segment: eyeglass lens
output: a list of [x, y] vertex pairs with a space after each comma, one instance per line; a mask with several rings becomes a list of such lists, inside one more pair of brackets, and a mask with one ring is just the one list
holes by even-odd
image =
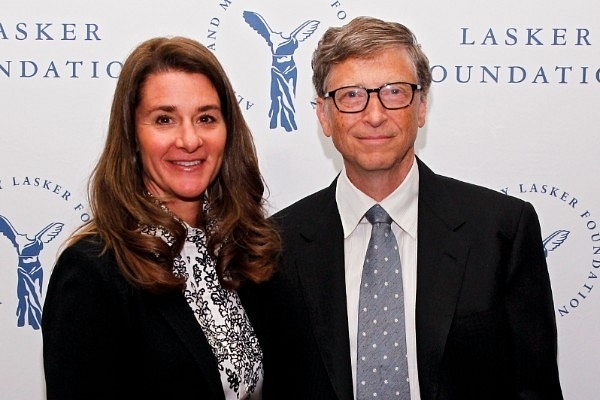
[[366, 89], [362, 87], [356, 86], [341, 88], [335, 92], [334, 99], [340, 111], [345, 111], [356, 112], [361, 111], [366, 108], [370, 96], [370, 92], [377, 92], [379, 99], [384, 107], [390, 109], [396, 109], [406, 107], [411, 103], [413, 95], [413, 89], [411, 85], [407, 83], [394, 83], [375, 89]]

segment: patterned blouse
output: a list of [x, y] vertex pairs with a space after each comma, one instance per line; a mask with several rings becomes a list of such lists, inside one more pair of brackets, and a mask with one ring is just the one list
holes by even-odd
[[[185, 278], [186, 282], [185, 296], [211, 347], [217, 361], [226, 400], [261, 400], [263, 374], [262, 361], [262, 351], [252, 327], [236, 292], [225, 289], [220, 285], [216, 271], [216, 261], [209, 255], [206, 245], [207, 241], [205, 232], [201, 229], [191, 227], [184, 223], [187, 229], [187, 237], [183, 249], [174, 262], [174, 274]], [[143, 232], [161, 237], [170, 245], [173, 241], [172, 236], [163, 229], [146, 228]]]

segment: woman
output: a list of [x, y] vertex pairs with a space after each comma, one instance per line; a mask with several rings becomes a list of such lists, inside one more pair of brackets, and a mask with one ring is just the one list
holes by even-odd
[[215, 56], [201, 44], [183, 37], [150, 39], [136, 48], [125, 61], [114, 95], [106, 144], [90, 181], [90, 203], [94, 218], [73, 235], [57, 262], [49, 281], [42, 320], [44, 362], [48, 399], [260, 399], [262, 381], [262, 351], [235, 290], [246, 281], [261, 282], [271, 277], [281, 243], [275, 229], [266, 219], [263, 194], [265, 189], [252, 139], [227, 76]]

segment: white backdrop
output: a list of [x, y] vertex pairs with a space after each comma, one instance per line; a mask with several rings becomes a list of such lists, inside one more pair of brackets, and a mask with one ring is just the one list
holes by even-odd
[[[435, 82], [431, 89], [428, 122], [418, 138], [418, 155], [437, 172], [480, 184], [533, 202], [540, 216], [544, 238], [563, 237], [560, 247], [547, 246], [559, 333], [559, 365], [566, 400], [597, 400], [600, 384], [595, 374], [600, 355], [597, 333], [600, 329], [600, 210], [600, 131], [600, 3], [590, 0], [551, 4], [540, 0], [454, 1], [406, 2], [391, 0], [281, 0], [211, 0], [131, 1], [104, 0], [100, 2], [21, 0], [2, 0], [0, 15], [0, 107], [3, 123], [0, 128], [0, 216], [18, 233], [19, 243], [13, 246], [8, 234], [0, 235], [0, 398], [5, 399], [44, 399], [44, 385], [41, 361], [41, 333], [33, 320], [18, 320], [19, 299], [43, 303], [46, 284], [61, 244], [79, 223], [89, 218], [85, 184], [104, 141], [110, 103], [121, 62], [137, 43], [156, 35], [186, 35], [210, 46], [228, 71], [254, 135], [264, 176], [270, 189], [270, 211], [276, 211], [303, 196], [330, 183], [342, 165], [329, 140], [323, 137], [314, 115], [310, 55], [327, 26], [342, 24], [361, 14], [401, 21], [413, 30], [430, 58]], [[295, 99], [297, 130], [269, 126], [271, 50], [264, 39], [243, 20], [243, 11], [253, 11], [263, 16], [273, 30], [287, 34], [309, 19], [320, 22], [316, 31], [296, 48], [294, 58], [299, 72]], [[44, 275], [41, 281], [30, 282], [29, 291], [19, 285], [20, 256], [38, 257]], [[57, 232], [56, 238], [34, 242], [34, 237], [46, 227]]]

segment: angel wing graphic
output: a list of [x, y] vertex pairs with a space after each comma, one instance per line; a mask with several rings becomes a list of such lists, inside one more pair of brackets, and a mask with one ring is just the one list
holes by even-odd
[[63, 223], [56, 222], [48, 225], [32, 237], [31, 237], [26, 234], [19, 234], [7, 218], [0, 214], [0, 232], [9, 239], [19, 254], [20, 254], [22, 249], [35, 242], [40, 241], [43, 243], [47, 243], [54, 239], [61, 231], [64, 225]]
[[571, 231], [565, 230], [557, 230], [551, 234], [543, 240], [544, 253], [546, 258], [547, 258], [549, 252], [551, 252], [555, 250], [564, 243]]
[[59, 235], [65, 224], [58, 222], [54, 222], [49, 224], [34, 235], [21, 234], [16, 230], [8, 219], [0, 214], [0, 231], [4, 236], [8, 238], [17, 252], [18, 257], [17, 276], [17, 292], [18, 304], [16, 313], [17, 317], [17, 324], [19, 327], [24, 326], [26, 322], [34, 329], [40, 329], [42, 307], [41, 304], [41, 291], [43, 280], [43, 270], [39, 258], [39, 256], [45, 244], [50, 242]]
[[274, 53], [277, 48], [283, 43], [288, 42], [291, 40], [297, 40], [298, 42], [302, 42], [312, 35], [317, 28], [320, 22], [315, 20], [307, 20], [292, 31], [289, 35], [285, 35], [280, 31], [274, 31], [260, 14], [250, 11], [243, 11], [243, 17], [250, 27], [251, 27], [263, 37]]
[[320, 23], [316, 20], [308, 20], [304, 22], [288, 34], [273, 30], [260, 14], [250, 11], [243, 11], [243, 17], [247, 24], [264, 38], [270, 48], [272, 57], [271, 72], [271, 87], [270, 91], [271, 105], [269, 112], [271, 130], [277, 128], [279, 124], [288, 132], [298, 129], [295, 120], [295, 107], [293, 102], [296, 92], [297, 70], [294, 58], [294, 54], [299, 44], [309, 38], [315, 31]]

